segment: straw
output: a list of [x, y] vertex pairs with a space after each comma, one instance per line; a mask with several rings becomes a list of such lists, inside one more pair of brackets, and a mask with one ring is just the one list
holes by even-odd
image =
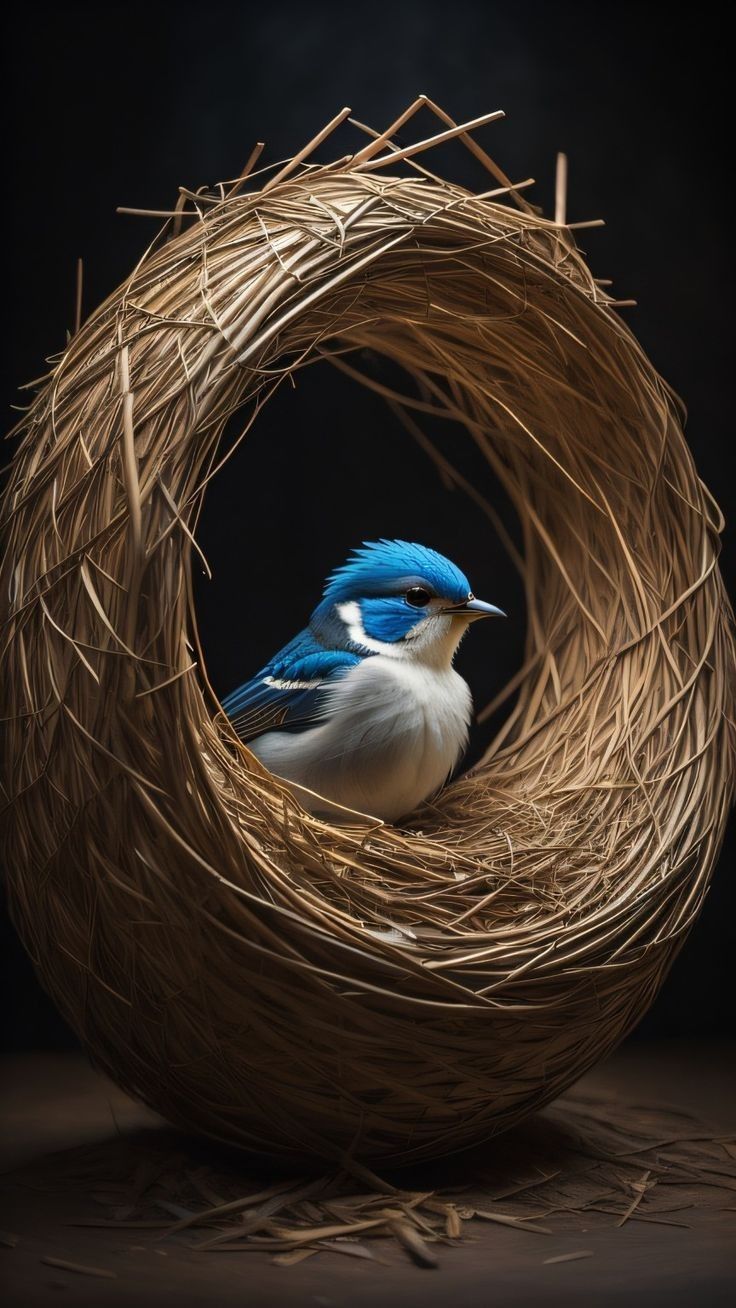
[[[447, 1154], [498, 1134], [560, 1092], [622, 1040], [652, 1001], [703, 902], [722, 836], [734, 782], [734, 647], [731, 615], [717, 566], [721, 516], [697, 474], [682, 433], [682, 409], [586, 266], [560, 206], [553, 222], [507, 196], [477, 196], [421, 167], [432, 145], [455, 137], [465, 147], [493, 113], [460, 125], [422, 96], [448, 130], [399, 147], [392, 132], [412, 119], [418, 101], [354, 156], [314, 162], [334, 127], [348, 133], [344, 110], [277, 172], [245, 166], [242, 192], [192, 192], [199, 213], [149, 247], [125, 283], [80, 325], [19, 424], [20, 441], [2, 503], [3, 846], [12, 916], [44, 984], [99, 1066], [174, 1122], [248, 1151], [342, 1161], [343, 1168]], [[210, 687], [194, 614], [191, 562], [204, 487], [225, 463], [243, 479], [243, 550], [260, 548], [249, 524], [248, 436], [264, 402], [302, 367], [346, 365], [356, 384], [384, 385], [369, 369], [376, 352], [404, 368], [406, 383], [385, 393], [414, 440], [458, 489], [445, 503], [456, 518], [462, 492], [491, 508], [504, 491], [519, 517], [528, 626], [523, 668], [507, 689], [508, 716], [481, 762], [398, 827], [346, 812], [342, 824], [311, 817], [237, 740]], [[221, 441], [227, 418], [241, 410], [243, 450]], [[422, 429], [428, 416], [447, 433], [440, 453]], [[396, 1239], [409, 1218], [396, 1207]]]

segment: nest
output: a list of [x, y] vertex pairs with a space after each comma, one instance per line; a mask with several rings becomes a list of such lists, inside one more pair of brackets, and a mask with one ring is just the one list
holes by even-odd
[[[45, 986], [96, 1061], [121, 1085], [178, 1124], [241, 1147], [273, 1154], [408, 1161], [461, 1149], [501, 1131], [559, 1093], [620, 1040], [649, 1005], [705, 896], [734, 785], [733, 635], [717, 563], [720, 514], [697, 475], [681, 429], [682, 410], [585, 264], [562, 212], [552, 222], [536, 211], [462, 126], [424, 98], [352, 156], [316, 166], [310, 156], [347, 110], [285, 166], [252, 172], [216, 192], [183, 193], [162, 234], [126, 280], [74, 335], [26, 413], [4, 503], [4, 844], [12, 915]], [[264, 403], [298, 369], [324, 359], [382, 392], [445, 474], [486, 506], [486, 488], [464, 480], [423, 434], [422, 415], [449, 420], [459, 453], [472, 440], [516, 507], [529, 623], [524, 663], [507, 692], [513, 706], [482, 762], [399, 829], [358, 817], [334, 826], [309, 815], [236, 739], [206, 678], [191, 596], [195, 530], [205, 488], [238, 443], [221, 444], [227, 417], [240, 409], [245, 437]], [[417, 158], [428, 145], [458, 136], [490, 170], [491, 189], [476, 195], [433, 174]], [[437, 110], [447, 130], [401, 149], [391, 138], [421, 104]], [[407, 373], [406, 387], [395, 391], [360, 372], [356, 350], [384, 354]]]

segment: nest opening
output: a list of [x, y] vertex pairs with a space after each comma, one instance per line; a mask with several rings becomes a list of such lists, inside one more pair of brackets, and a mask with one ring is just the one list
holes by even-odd
[[[435, 547], [465, 568], [477, 593], [497, 601], [509, 616], [502, 629], [462, 641], [455, 663], [473, 691], [474, 711], [467, 751], [454, 775], [461, 775], [482, 758], [519, 692], [515, 690], [506, 702], [502, 692], [522, 664], [526, 624], [524, 585], [509, 556], [509, 545], [519, 554], [522, 548], [518, 519], [499, 482], [459, 423], [422, 416], [417, 440], [383, 396], [320, 360], [275, 394], [262, 411], [246, 443], [234, 455], [226, 476], [215, 478], [208, 489], [196, 533], [203, 557], [193, 559], [194, 604], [208, 679], [220, 698], [256, 671], [305, 624], [329, 572], [357, 543], [380, 537], [414, 539]], [[358, 362], [369, 378], [411, 396], [414, 383], [388, 360], [361, 350]], [[241, 432], [238, 412], [226, 422], [220, 449], [227, 450]], [[250, 487], [258, 485], [259, 503], [254, 509]]]

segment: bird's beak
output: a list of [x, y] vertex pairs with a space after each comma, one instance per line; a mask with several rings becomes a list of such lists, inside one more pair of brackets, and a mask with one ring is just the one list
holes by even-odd
[[452, 615], [462, 616], [471, 620], [486, 617], [507, 617], [506, 613], [498, 607], [474, 597], [457, 605], [451, 606], [443, 611]]

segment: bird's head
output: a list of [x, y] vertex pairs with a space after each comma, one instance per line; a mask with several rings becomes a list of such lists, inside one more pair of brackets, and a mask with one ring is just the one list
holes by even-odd
[[454, 563], [432, 549], [410, 542], [382, 540], [365, 544], [328, 578], [321, 603], [312, 614], [311, 627], [324, 642], [367, 653], [376, 653], [449, 667], [457, 645], [471, 622], [483, 617], [505, 616], [500, 608], [475, 598], [466, 577]]

